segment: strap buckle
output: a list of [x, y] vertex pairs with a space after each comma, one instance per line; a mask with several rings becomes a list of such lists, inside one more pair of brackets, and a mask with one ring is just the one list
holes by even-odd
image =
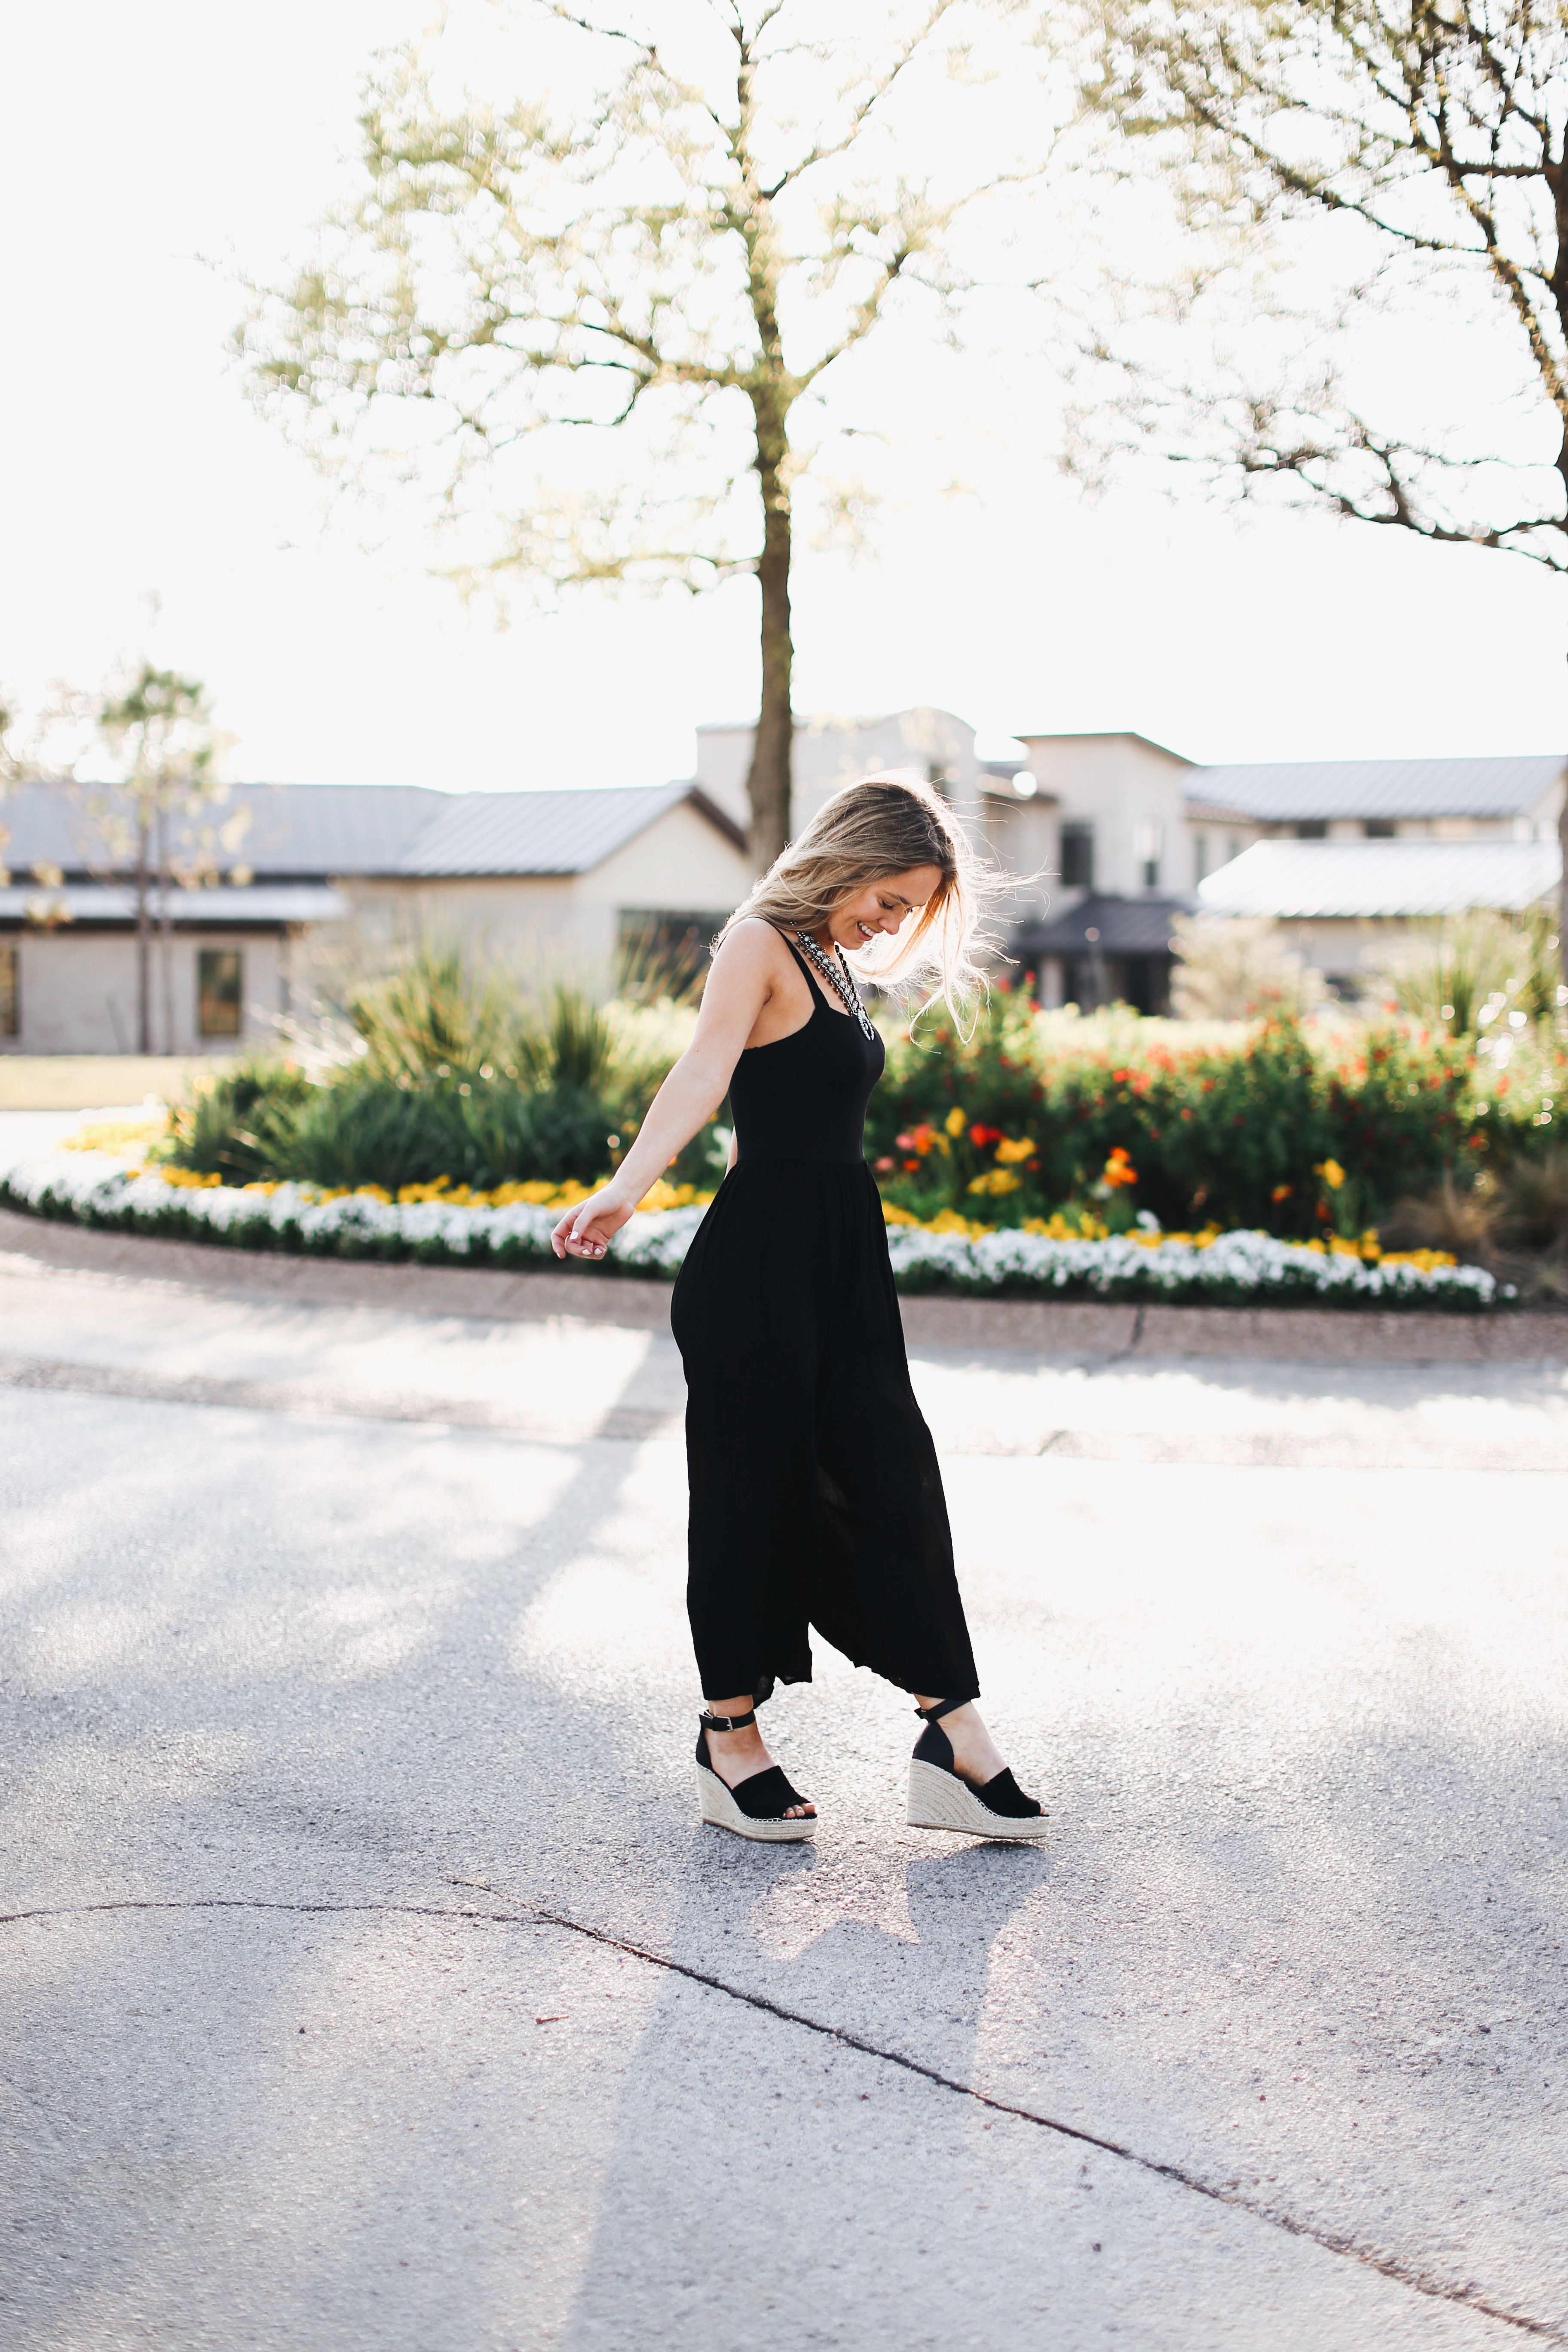
[[700, 1725], [706, 1730], [728, 1733], [749, 1727], [756, 1722], [756, 1712], [754, 1707], [749, 1712], [733, 1717], [721, 1716], [706, 1709], [699, 1717]]

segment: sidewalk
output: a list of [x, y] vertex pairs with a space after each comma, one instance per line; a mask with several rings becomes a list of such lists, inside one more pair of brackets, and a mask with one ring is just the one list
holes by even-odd
[[815, 1848], [757, 1849], [694, 1821], [679, 1362], [643, 1286], [360, 1267], [182, 1249], [6, 1218], [0, 1234], [0, 1648], [8, 1662], [0, 1753], [0, 2126], [13, 2160], [0, 2189], [0, 2340], [37, 2352], [668, 2352], [730, 2338], [937, 2352], [1013, 2341], [1060, 2352], [1394, 2352], [1568, 2342], [1562, 1693], [1568, 1681], [1568, 1374], [1561, 1361], [1326, 1363], [913, 1342], [912, 1370], [938, 1440], [989, 1717], [1053, 1817], [1044, 1850], [965, 1844], [902, 1824], [910, 1703], [819, 1645], [816, 1679], [769, 1704], [768, 1738], [823, 1813]]

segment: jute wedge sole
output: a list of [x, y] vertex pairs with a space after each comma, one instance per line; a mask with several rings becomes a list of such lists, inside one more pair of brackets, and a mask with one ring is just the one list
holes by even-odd
[[701, 1820], [758, 1842], [798, 1842], [814, 1839], [817, 1824], [815, 1817], [755, 1821], [744, 1813], [721, 1779], [709, 1768], [700, 1764], [696, 1768]]
[[966, 1783], [948, 1769], [916, 1759], [910, 1762], [907, 1820], [910, 1825], [994, 1839], [1018, 1840], [1037, 1839], [1047, 1834], [1048, 1823], [1044, 1814], [1018, 1818], [993, 1812]]

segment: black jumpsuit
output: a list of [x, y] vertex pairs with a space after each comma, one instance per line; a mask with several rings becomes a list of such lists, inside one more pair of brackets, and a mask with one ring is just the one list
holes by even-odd
[[710, 1700], [771, 1694], [774, 1682], [811, 1679], [810, 1626], [843, 1653], [907, 1692], [957, 1699], [979, 1696], [974, 1663], [954, 1572], [950, 1528], [934, 1446], [910, 1386], [879, 1196], [863, 1156], [864, 1112], [886, 1055], [850, 1016], [835, 1010], [792, 946], [812, 993], [813, 1014], [798, 1032], [742, 1054], [730, 1087], [739, 1155], [696, 1234], [675, 1287], [670, 1319], [687, 1374], [689, 1496], [688, 1606], [703, 1695]]

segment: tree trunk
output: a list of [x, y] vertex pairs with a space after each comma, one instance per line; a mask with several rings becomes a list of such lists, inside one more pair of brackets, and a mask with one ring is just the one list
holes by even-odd
[[138, 1020], [138, 1052], [144, 1056], [151, 1053], [151, 936], [149, 904], [149, 826], [144, 814], [138, 818], [136, 883]]
[[793, 654], [790, 603], [791, 513], [781, 462], [785, 444], [781, 422], [775, 452], [759, 417], [757, 467], [763, 496], [765, 539], [757, 571], [761, 604], [761, 702], [747, 788], [751, 815], [750, 849], [759, 875], [771, 866], [791, 837], [793, 745], [792, 683]]
[[160, 894], [160, 972], [164, 1053], [172, 1055], [175, 1052], [173, 981], [173, 935], [171, 898], [172, 881], [168, 850], [168, 809], [160, 808], [158, 819], [158, 856], [157, 867]]

